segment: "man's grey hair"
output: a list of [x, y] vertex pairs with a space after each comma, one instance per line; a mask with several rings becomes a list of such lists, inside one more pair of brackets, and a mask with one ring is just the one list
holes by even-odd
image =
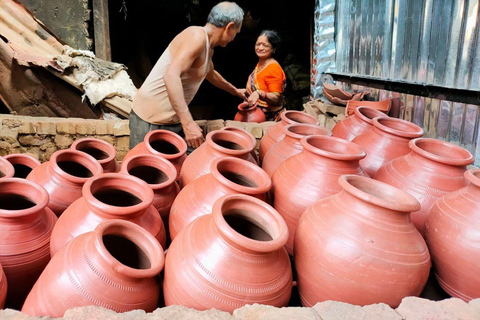
[[217, 27], [225, 27], [228, 23], [233, 22], [236, 27], [240, 26], [243, 20], [244, 14], [243, 9], [238, 6], [235, 2], [224, 1], [219, 3], [213, 7], [207, 18], [207, 22]]

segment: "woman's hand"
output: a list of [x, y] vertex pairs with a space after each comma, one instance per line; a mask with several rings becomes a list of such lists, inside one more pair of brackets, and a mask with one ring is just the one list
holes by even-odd
[[252, 106], [256, 104], [259, 98], [259, 94], [258, 91], [255, 91], [251, 93], [247, 100], [249, 106]]

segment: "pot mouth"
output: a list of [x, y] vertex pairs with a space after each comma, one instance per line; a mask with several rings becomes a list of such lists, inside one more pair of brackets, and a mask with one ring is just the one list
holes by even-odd
[[238, 107], [237, 107], [239, 111], [247, 111], [254, 110], [257, 106], [257, 104], [250, 106], [249, 106], [247, 102], [244, 102], [240, 104], [239, 103]]
[[293, 124], [289, 124], [283, 127], [282, 128], [284, 134], [289, 137], [298, 140], [306, 136], [315, 135], [324, 135], [331, 136], [331, 131], [325, 127], [321, 127], [316, 125], [300, 123], [295, 123]]
[[387, 117], [386, 114], [376, 109], [364, 106], [360, 106], [354, 109], [354, 115], [358, 117], [361, 120], [369, 124], [373, 125], [373, 119], [376, 117]]
[[319, 124], [318, 120], [314, 117], [306, 113], [300, 111], [292, 110], [288, 110], [280, 114], [280, 116], [281, 120], [285, 122], [286, 124], [297, 123], [302, 123], [318, 125]]
[[88, 179], [103, 173], [103, 169], [99, 162], [95, 158], [88, 154], [81, 151], [70, 149], [56, 151], [51, 157], [50, 160], [53, 170], [63, 178], [75, 184], [84, 184]]
[[444, 164], [454, 166], [466, 166], [474, 162], [474, 157], [469, 151], [459, 146], [452, 143], [436, 139], [428, 138], [417, 138], [409, 142], [410, 149], [414, 152], [425, 158]]
[[127, 158], [122, 164], [120, 172], [126, 174], [137, 177], [150, 185], [151, 188], [156, 189], [161, 189], [175, 182], [177, 174], [177, 171], [174, 165], [166, 159], [152, 154], [140, 154]]
[[0, 157], [0, 178], [6, 178], [13, 177], [15, 173], [15, 170], [12, 164], [6, 159], [2, 157]]
[[77, 140], [72, 144], [71, 149], [72, 149], [84, 152], [90, 155], [96, 159], [99, 163], [104, 164], [109, 163], [115, 160], [116, 154], [116, 149], [110, 144], [102, 140], [93, 138], [83, 138], [78, 140]]
[[0, 180], [0, 218], [15, 218], [21, 216], [27, 216], [40, 211], [47, 207], [49, 200], [49, 196], [46, 190], [38, 184], [29, 180], [18, 178], [5, 178]]
[[476, 169], [472, 169], [465, 171], [464, 175], [465, 179], [475, 186], [480, 187], [480, 169], [474, 168]]
[[104, 173], [88, 180], [84, 185], [82, 191], [82, 195], [95, 210], [111, 215], [117, 215], [121, 217], [138, 214], [144, 212], [153, 202], [154, 195], [151, 187], [144, 181], [134, 176], [118, 173]]
[[424, 132], [422, 128], [415, 124], [406, 120], [395, 118], [383, 116], [373, 118], [373, 126], [384, 132], [397, 136], [410, 139], [418, 138], [423, 136]]
[[114, 219], [103, 221], [97, 226], [93, 232], [95, 241], [100, 251], [102, 256], [109, 266], [116, 271], [127, 276], [138, 278], [154, 277], [160, 273], [164, 266], [165, 259], [162, 247], [154, 237], [144, 229], [132, 222], [122, 220]]
[[235, 156], [240, 156], [249, 153], [254, 149], [255, 145], [249, 136], [239, 131], [227, 130], [217, 130], [211, 132], [207, 134], [206, 139], [208, 145], [219, 152], [230, 155]]
[[361, 146], [353, 142], [340, 138], [321, 135], [313, 135], [302, 138], [300, 142], [305, 152], [309, 152], [320, 156], [337, 160], [348, 161], [359, 161], [366, 157], [366, 152]]
[[254, 252], [260, 252], [262, 253], [275, 251], [281, 249], [286, 243], [288, 239], [288, 229], [284, 220], [274, 208], [262, 201], [247, 195], [235, 194], [223, 196], [214, 203], [212, 212], [215, 225], [228, 242]]
[[166, 159], [175, 159], [180, 157], [184, 155], [187, 151], [187, 145], [184, 139], [176, 133], [166, 130], [159, 129], [151, 131], [145, 136], [144, 140], [146, 148], [148, 152], [155, 155], [159, 155]]
[[41, 164], [41, 162], [35, 158], [29, 155], [25, 154], [10, 154], [3, 157], [14, 166], [14, 173], [13, 177], [22, 178], [26, 178], [31, 171], [35, 168]]
[[271, 179], [265, 171], [258, 166], [246, 160], [232, 157], [220, 157], [222, 158], [217, 158], [210, 164], [210, 172], [218, 181], [227, 187], [243, 194], [264, 194], [270, 190], [272, 184]]
[[229, 126], [230, 127], [224, 127], [221, 129], [220, 130], [236, 132], [241, 134], [246, 135], [251, 139], [254, 144], [256, 144], [256, 139], [252, 134], [245, 130], [241, 128]]
[[367, 177], [355, 175], [343, 175], [339, 177], [338, 181], [343, 190], [357, 198], [380, 207], [396, 211], [408, 213], [414, 212], [420, 210], [421, 206], [416, 198], [404, 191], [383, 182]]

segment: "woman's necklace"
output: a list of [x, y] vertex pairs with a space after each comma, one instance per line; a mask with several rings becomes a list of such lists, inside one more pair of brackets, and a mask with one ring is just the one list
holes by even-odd
[[258, 67], [258, 71], [262, 70], [264, 68], [269, 64], [272, 59], [273, 61], [273, 58], [269, 58], [265, 60], [263, 64], [259, 64], [261, 63], [259, 61]]

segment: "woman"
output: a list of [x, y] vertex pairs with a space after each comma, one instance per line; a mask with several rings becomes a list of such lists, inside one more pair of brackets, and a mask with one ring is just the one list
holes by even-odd
[[276, 120], [279, 115], [283, 110], [284, 96], [283, 94], [286, 82], [286, 78], [283, 70], [279, 63], [272, 57], [277, 50], [280, 44], [280, 38], [275, 31], [267, 30], [262, 31], [255, 44], [255, 52], [260, 60], [251, 75], [249, 76], [246, 89], [248, 98], [247, 101], [250, 106], [256, 104], [265, 114], [267, 120]]

